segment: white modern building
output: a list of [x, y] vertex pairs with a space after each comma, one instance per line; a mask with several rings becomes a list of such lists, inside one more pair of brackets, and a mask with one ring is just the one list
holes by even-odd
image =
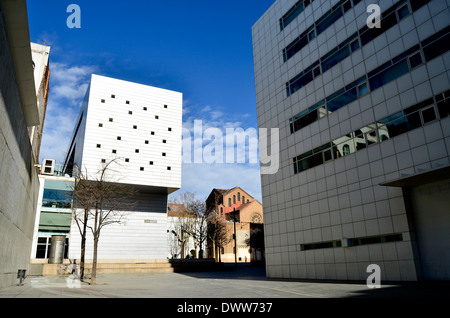
[[[108, 181], [132, 187], [139, 191], [133, 199], [137, 203], [132, 211], [128, 211], [122, 223], [109, 225], [103, 228], [99, 243], [98, 260], [114, 260], [165, 259], [167, 255], [167, 196], [181, 187], [182, 93], [167, 90], [97, 75], [93, 75], [77, 121], [64, 165], [65, 169], [64, 173], [71, 176], [79, 170], [91, 179], [96, 177], [97, 172], [106, 163], [115, 160], [108, 173]], [[78, 229], [73, 222], [70, 233], [69, 258], [80, 259], [80, 237]], [[92, 239], [88, 237], [88, 245], [86, 259], [90, 259], [92, 254]]]
[[[252, 28], [258, 122], [259, 128], [280, 128], [280, 168], [276, 174], [262, 176], [267, 276], [276, 278], [366, 280], [369, 275], [367, 269], [370, 264], [377, 264], [381, 271], [381, 280], [402, 281], [429, 279], [450, 279], [450, 51], [450, 2], [438, 0], [391, 0], [387, 1], [339, 0], [277, 0]], [[367, 6], [374, 3], [379, 5], [381, 13], [381, 28], [370, 28], [367, 21], [371, 13]]]

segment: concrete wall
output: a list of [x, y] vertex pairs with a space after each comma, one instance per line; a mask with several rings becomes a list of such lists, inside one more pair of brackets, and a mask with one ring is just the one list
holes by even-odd
[[450, 215], [449, 211], [450, 203], [450, 180], [446, 180], [415, 187], [410, 190], [410, 197], [414, 222], [416, 229], [417, 241], [419, 252], [419, 256], [422, 270], [422, 274], [425, 279], [450, 279], [450, 232], [447, 227], [450, 223]]
[[[122, 212], [124, 217], [120, 224], [112, 224], [104, 227], [101, 231], [98, 250], [98, 260], [113, 260], [118, 259], [122, 260], [126, 259], [131, 260], [142, 259], [166, 259], [168, 253], [167, 240], [167, 194], [145, 193], [140, 193], [132, 200], [138, 202], [138, 206], [134, 206], [133, 211]], [[81, 251], [81, 237], [77, 225], [73, 222], [71, 227], [69, 247], [69, 258], [80, 260]], [[86, 259], [93, 259], [93, 236], [88, 228], [86, 255]]]
[[38, 190], [38, 179], [37, 174], [33, 166], [32, 151], [21, 103], [11, 55], [6, 34], [3, 13], [0, 11], [0, 130], [0, 288], [17, 283], [17, 269], [29, 269], [30, 255]]

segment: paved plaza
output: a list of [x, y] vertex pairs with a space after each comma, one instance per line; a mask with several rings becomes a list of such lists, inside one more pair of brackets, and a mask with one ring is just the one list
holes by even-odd
[[266, 278], [264, 268], [242, 265], [236, 266], [229, 264], [223, 271], [190, 273], [120, 274], [105, 274], [97, 276], [97, 285], [92, 285], [71, 280], [66, 276], [28, 276], [23, 282], [22, 286], [15, 285], [0, 290], [0, 298], [178, 298], [190, 299], [199, 298], [215, 298], [219, 299], [236, 298], [258, 299], [279, 298], [409, 298], [413, 297], [428, 298], [450, 298], [450, 283], [444, 282], [418, 282], [399, 284], [385, 283], [381, 282], [381, 288], [373, 289], [368, 288], [364, 282], [355, 283], [310, 281], [274, 280]]

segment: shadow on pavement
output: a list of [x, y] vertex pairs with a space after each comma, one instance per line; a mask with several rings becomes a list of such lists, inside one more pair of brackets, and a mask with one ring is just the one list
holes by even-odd
[[450, 298], [450, 282], [444, 281], [422, 281], [420, 282], [413, 282], [394, 284], [380, 288], [355, 291], [349, 298], [424, 298], [435, 299]]
[[240, 263], [236, 265], [233, 263], [225, 263], [222, 270], [216, 271], [190, 272], [180, 272], [180, 274], [200, 279], [225, 279], [248, 280], [266, 280], [266, 272], [264, 266], [255, 266], [249, 263]]

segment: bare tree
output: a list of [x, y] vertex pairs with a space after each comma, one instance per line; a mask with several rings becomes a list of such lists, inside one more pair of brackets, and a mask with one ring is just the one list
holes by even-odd
[[207, 238], [207, 220], [208, 216], [207, 214], [205, 202], [204, 200], [195, 199], [186, 203], [186, 210], [190, 215], [194, 216], [194, 223], [192, 227], [190, 233], [193, 237], [196, 243], [199, 248], [199, 253], [198, 257], [203, 259], [204, 255], [204, 245]]
[[72, 193], [73, 201], [73, 207], [72, 216], [78, 228], [81, 238], [81, 245], [80, 268], [80, 278], [82, 281], [84, 277], [85, 261], [86, 239], [87, 224], [89, 217], [89, 211], [95, 206], [94, 201], [94, 197], [90, 194], [92, 194], [92, 186], [93, 184], [89, 182], [84, 174], [80, 173], [75, 176], [75, 181], [73, 185]]
[[211, 212], [208, 216], [208, 236], [211, 240], [214, 245], [218, 250], [219, 262], [221, 262], [221, 251], [224, 247], [226, 245], [231, 242], [233, 238], [230, 234], [230, 228], [228, 227], [226, 222], [220, 220], [216, 212]]
[[197, 215], [192, 212], [192, 204], [195, 200], [195, 194], [191, 192], [187, 192], [178, 195], [178, 197], [170, 199], [170, 203], [176, 204], [180, 205], [176, 212], [176, 216], [172, 218], [172, 232], [174, 235], [181, 252], [179, 257], [184, 258], [186, 255], [186, 250], [187, 244], [191, 236], [194, 240], [194, 245], [197, 246], [195, 235], [196, 231], [195, 228], [197, 225]]
[[[113, 165], [118, 159], [113, 159], [104, 164], [100, 170], [92, 177], [86, 175], [79, 178], [78, 185], [75, 186], [74, 197], [82, 208], [83, 212], [75, 218], [78, 226], [79, 224], [80, 233], [85, 236], [86, 232], [86, 227], [91, 230], [93, 237], [93, 259], [90, 285], [96, 285], [97, 263], [98, 247], [101, 231], [104, 227], [113, 224], [122, 223], [123, 217], [134, 207], [136, 203], [132, 201], [137, 190], [128, 185], [112, 182], [110, 174], [114, 172]], [[85, 245], [82, 238], [82, 256], [84, 252], [83, 247]]]

